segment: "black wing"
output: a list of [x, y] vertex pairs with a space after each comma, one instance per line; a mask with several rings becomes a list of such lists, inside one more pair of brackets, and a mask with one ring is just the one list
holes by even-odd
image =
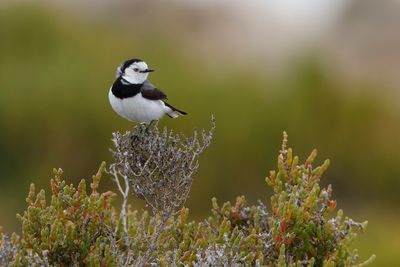
[[160, 90], [153, 86], [150, 82], [146, 80], [143, 84], [141, 88], [141, 92], [143, 97], [150, 100], [165, 100], [167, 99], [167, 95]]

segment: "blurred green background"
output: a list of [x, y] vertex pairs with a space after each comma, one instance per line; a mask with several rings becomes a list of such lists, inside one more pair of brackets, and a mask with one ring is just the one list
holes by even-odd
[[[108, 102], [108, 90], [113, 81], [116, 67], [127, 58], [143, 58], [156, 72], [149, 77], [153, 83], [167, 93], [172, 104], [188, 112], [189, 116], [174, 120], [165, 117], [160, 124], [188, 133], [194, 128], [209, 128], [211, 113], [217, 117], [217, 130], [212, 146], [202, 157], [200, 171], [196, 177], [188, 203], [193, 219], [208, 215], [211, 197], [215, 196], [221, 201], [233, 200], [237, 195], [245, 195], [251, 204], [258, 199], [269, 201], [270, 193], [263, 179], [275, 167], [283, 130], [288, 131], [290, 144], [303, 160], [314, 147], [318, 149], [320, 163], [326, 158], [331, 158], [331, 166], [322, 185], [332, 184], [339, 206], [353, 219], [369, 221], [368, 230], [355, 243], [364, 259], [373, 253], [377, 254], [376, 266], [394, 266], [398, 261], [397, 252], [400, 248], [399, 190], [400, 186], [400, 108], [399, 104], [400, 66], [400, 6], [394, 1], [336, 1], [321, 3], [317, 1], [284, 1], [278, 4], [256, 2], [224, 1], [217, 3], [174, 0], [169, 2], [128, 1], [90, 1], [83, 3], [76, 1], [37, 2], [21, 1], [17, 4], [7, 1], [0, 3], [0, 206], [0, 223], [6, 232], [21, 231], [15, 214], [23, 211], [30, 182], [48, 191], [53, 167], [63, 167], [67, 180], [74, 183], [95, 173], [102, 160], [112, 161], [109, 151], [111, 132], [129, 130], [133, 125], [114, 114]], [[105, 190], [116, 190], [107, 176], [102, 184]], [[140, 208], [143, 204], [131, 199], [132, 204]]]

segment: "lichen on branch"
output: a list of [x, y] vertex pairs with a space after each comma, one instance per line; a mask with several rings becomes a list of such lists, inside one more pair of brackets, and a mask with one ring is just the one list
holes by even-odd
[[136, 125], [134, 129], [123, 134], [119, 132], [114, 132], [112, 140], [114, 148], [111, 150], [114, 158], [114, 162], [110, 167], [110, 172], [123, 178], [128, 180], [132, 193], [137, 197], [145, 200], [147, 205], [152, 209], [153, 213], [168, 217], [177, 210], [182, 207], [188, 197], [193, 180], [193, 176], [197, 171], [199, 167], [199, 158], [202, 152], [210, 145], [215, 129], [215, 120], [212, 116], [212, 128], [207, 132], [203, 130], [200, 136], [195, 129], [192, 136], [188, 137], [181, 133], [175, 133], [165, 127], [161, 132], [156, 125], [151, 126], [143, 125]]

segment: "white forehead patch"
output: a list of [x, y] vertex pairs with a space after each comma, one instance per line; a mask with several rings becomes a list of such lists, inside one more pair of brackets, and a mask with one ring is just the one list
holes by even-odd
[[129, 66], [131, 67], [129, 68], [134, 68], [136, 67], [140, 69], [140, 70], [144, 70], [148, 69], [148, 67], [146, 63], [142, 61], [138, 62], [135, 62]]

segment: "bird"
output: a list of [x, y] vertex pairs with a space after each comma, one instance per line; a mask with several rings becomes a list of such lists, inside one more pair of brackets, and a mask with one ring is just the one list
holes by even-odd
[[187, 113], [174, 107], [166, 102], [167, 98], [166, 94], [156, 87], [147, 79], [149, 74], [155, 70], [149, 69], [147, 63], [140, 59], [130, 59], [123, 62], [117, 69], [116, 74], [116, 78], [109, 91], [109, 101], [114, 111], [122, 117], [132, 122], [136, 122], [146, 124], [151, 124], [152, 122], [160, 120], [165, 114], [172, 118], [176, 118], [183, 115], [187, 115]]

